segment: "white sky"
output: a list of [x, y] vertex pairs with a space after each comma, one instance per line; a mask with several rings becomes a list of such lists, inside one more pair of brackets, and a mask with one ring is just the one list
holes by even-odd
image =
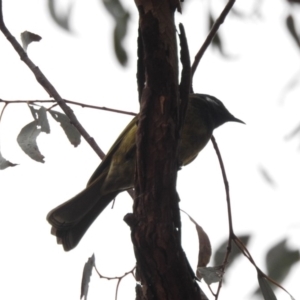
[[[300, 248], [299, 196], [299, 139], [285, 141], [284, 137], [299, 124], [299, 88], [294, 90], [281, 102], [281, 94], [288, 81], [299, 69], [299, 51], [285, 30], [284, 19], [288, 12], [281, 0], [266, 0], [262, 8], [263, 19], [254, 18], [242, 21], [234, 18], [226, 22], [221, 31], [228, 52], [234, 55], [232, 59], [223, 60], [216, 51], [208, 50], [193, 81], [195, 91], [214, 95], [223, 101], [235, 116], [245, 121], [248, 125], [226, 124], [214, 133], [223, 156], [230, 184], [234, 226], [237, 234], [251, 234], [250, 251], [258, 264], [265, 271], [264, 254], [274, 244], [286, 236], [292, 249]], [[70, 145], [59, 125], [50, 119], [51, 135], [41, 134], [38, 140], [40, 151], [45, 157], [46, 164], [36, 163], [26, 156], [16, 143], [16, 137], [24, 125], [33, 120], [26, 104], [7, 106], [1, 124], [1, 152], [5, 158], [21, 165], [0, 172], [1, 252], [0, 258], [2, 291], [3, 299], [79, 299], [82, 268], [88, 257], [95, 253], [98, 269], [106, 276], [117, 276], [129, 271], [135, 263], [128, 226], [122, 220], [124, 215], [131, 210], [131, 200], [125, 193], [118, 196], [114, 210], [106, 209], [93, 225], [75, 250], [65, 253], [50, 234], [50, 225], [44, 220], [49, 210], [73, 196], [83, 188], [100, 160], [84, 140], [77, 149]], [[134, 1], [125, 1], [132, 13], [126, 45], [130, 56], [128, 67], [123, 69], [116, 62], [111, 43], [112, 21], [99, 1], [77, 1], [72, 19], [73, 36], [63, 32], [52, 22], [46, 9], [45, 1], [3, 0], [5, 23], [17, 39], [26, 30], [42, 35], [42, 42], [29, 45], [29, 55], [65, 99], [137, 112], [138, 106], [135, 77], [137, 17]], [[178, 187], [182, 207], [208, 232], [214, 250], [227, 235], [227, 218], [224, 189], [218, 163], [210, 143], [193, 164], [179, 172]], [[0, 41], [0, 98], [14, 100], [48, 99], [48, 96], [28, 70], [2, 35]], [[102, 111], [72, 107], [80, 121], [105, 152], [132, 117]], [[246, 259], [240, 258], [229, 272], [229, 277], [219, 299], [246, 299], [257, 285], [255, 271]], [[205, 37], [206, 22], [203, 18], [203, 1], [193, 0], [187, 5], [183, 15], [176, 18], [185, 24], [192, 59]], [[183, 243], [192, 267], [196, 267], [198, 243], [194, 227], [183, 214]], [[90, 284], [89, 299], [114, 299], [116, 281], [100, 280], [95, 273]], [[298, 262], [283, 285], [299, 300], [300, 268]], [[118, 300], [134, 298], [134, 280], [129, 277], [121, 281]], [[275, 189], [265, 182], [258, 170], [261, 165], [267, 169], [276, 183]], [[278, 299], [290, 299], [284, 293], [277, 291]]]

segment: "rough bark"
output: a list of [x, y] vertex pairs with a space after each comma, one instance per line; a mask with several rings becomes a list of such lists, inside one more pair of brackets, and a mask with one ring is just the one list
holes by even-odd
[[137, 141], [137, 160], [135, 189], [136, 193], [133, 216], [127, 220], [131, 227], [133, 244], [137, 261], [137, 271], [141, 286], [137, 287], [137, 299], [169, 299], [176, 300], [201, 299], [199, 288], [181, 246], [180, 235], [180, 221], [178, 203], [179, 199], [176, 190], [176, 183], [178, 166], [177, 161], [177, 155], [179, 114], [178, 63], [176, 40], [176, 31], [174, 23], [174, 13], [179, 4], [176, 0], [136, 0], [136, 4], [140, 14], [139, 31], [143, 47], [143, 60], [146, 80], [141, 95], [141, 108], [138, 126]]

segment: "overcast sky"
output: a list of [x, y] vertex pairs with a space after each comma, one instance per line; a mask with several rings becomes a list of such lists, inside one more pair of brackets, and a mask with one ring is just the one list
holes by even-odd
[[[205, 55], [194, 78], [194, 91], [211, 94], [219, 98], [235, 116], [245, 121], [247, 125], [229, 123], [216, 130], [215, 135], [224, 159], [230, 185], [234, 227], [237, 234], [251, 234], [249, 249], [257, 263], [265, 271], [264, 255], [271, 246], [287, 236], [290, 249], [300, 249], [299, 191], [299, 138], [285, 140], [286, 136], [299, 124], [299, 88], [295, 88], [282, 99], [282, 92], [291, 79], [299, 70], [299, 51], [285, 29], [284, 19], [289, 13], [282, 0], [265, 0], [261, 10], [261, 18], [255, 17], [245, 20], [231, 18], [222, 26], [221, 33], [229, 59], [222, 58], [217, 51], [210, 49]], [[59, 125], [49, 116], [51, 134], [40, 134], [37, 145], [45, 158], [44, 165], [27, 158], [15, 141], [22, 127], [33, 120], [27, 104], [11, 104], [5, 110], [0, 126], [1, 152], [6, 159], [20, 165], [0, 172], [1, 187], [0, 191], [1, 233], [2, 241], [0, 261], [3, 299], [79, 299], [82, 266], [94, 252], [97, 266], [103, 275], [118, 276], [132, 269], [135, 263], [128, 226], [123, 222], [123, 216], [131, 211], [132, 201], [125, 193], [118, 196], [113, 210], [107, 208], [89, 230], [75, 250], [65, 253], [50, 234], [50, 226], [45, 219], [49, 210], [70, 198], [83, 189], [100, 160], [84, 140], [76, 149], [70, 145]], [[22, 31], [28, 30], [42, 36], [41, 42], [30, 45], [28, 52], [30, 56], [64, 98], [85, 103], [138, 112], [136, 80], [136, 39], [138, 15], [133, 1], [124, 1], [131, 12], [128, 35], [125, 44], [130, 57], [127, 68], [120, 67], [114, 56], [111, 37], [113, 22], [99, 1], [76, 1], [71, 24], [73, 35], [58, 28], [50, 18], [45, 1], [3, 0], [5, 23], [18, 40]], [[190, 213], [209, 235], [214, 250], [227, 236], [228, 229], [224, 188], [217, 160], [210, 143], [193, 163], [179, 171], [178, 186], [182, 209]], [[39, 85], [30, 71], [21, 61], [5, 38], [0, 35], [0, 98], [8, 100], [24, 100], [49, 99], [47, 94]], [[132, 119], [128, 116], [73, 106], [73, 110], [82, 124], [106, 153], [125, 125]], [[219, 299], [246, 299], [257, 286], [255, 270], [245, 258], [240, 258], [228, 273], [228, 279]], [[205, 2], [193, 0], [187, 3], [183, 15], [175, 18], [185, 24], [192, 59], [203, 42], [207, 28]], [[194, 225], [183, 215], [183, 245], [192, 266], [196, 269], [198, 244]], [[90, 286], [89, 299], [114, 299], [116, 281], [100, 280], [94, 273]], [[298, 262], [283, 285], [296, 299], [300, 299], [299, 285], [300, 269]], [[119, 287], [119, 299], [134, 299], [134, 280], [127, 276]], [[275, 184], [268, 184], [261, 174], [260, 169], [267, 170]], [[288, 295], [278, 291], [278, 299], [289, 299]], [[221, 8], [219, 2], [213, 9], [216, 14]], [[247, 11], [245, 7], [237, 1], [237, 8]], [[212, 298], [202, 282], [207, 295]]]

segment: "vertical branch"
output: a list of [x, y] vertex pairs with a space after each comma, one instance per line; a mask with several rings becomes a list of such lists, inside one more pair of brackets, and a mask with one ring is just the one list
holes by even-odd
[[145, 75], [144, 56], [144, 50], [143, 43], [140, 31], [140, 28], [138, 31], [138, 38], [137, 42], [138, 46], [137, 54], [138, 52], [137, 69], [137, 78], [138, 92], [138, 96], [139, 102], [141, 101], [142, 93], [145, 83]]
[[134, 214], [126, 220], [131, 227], [131, 235], [137, 261], [137, 271], [142, 286], [138, 291], [138, 299], [176, 300], [189, 299], [201, 299], [199, 288], [191, 273], [180, 242], [178, 212], [178, 196], [176, 191], [177, 169], [177, 159], [179, 108], [178, 63], [174, 17], [174, 13], [178, 6], [178, 0], [136, 0], [136, 4], [139, 11], [139, 29], [143, 50], [143, 61], [145, 78], [141, 96], [141, 104], [136, 141], [137, 151]]
[[179, 88], [181, 104], [180, 107], [180, 123], [183, 124], [186, 111], [189, 99], [189, 95], [191, 86], [191, 71], [190, 58], [187, 40], [183, 24], [179, 24], [180, 33], [179, 35], [181, 52], [180, 50], [180, 57], [182, 65], [181, 80]]
[[[176, 132], [177, 134], [176, 138], [179, 140], [181, 136], [181, 130], [183, 126], [187, 109], [189, 98], [191, 83], [191, 70], [189, 50], [184, 27], [180, 22], [179, 26], [180, 54], [180, 59], [182, 66], [181, 78], [179, 88], [180, 103], [179, 110], [179, 119]], [[179, 202], [180, 200], [178, 195], [178, 199], [177, 206], [174, 210], [178, 213], [177, 218], [177, 225], [180, 238], [181, 238], [181, 226], [180, 215]]]

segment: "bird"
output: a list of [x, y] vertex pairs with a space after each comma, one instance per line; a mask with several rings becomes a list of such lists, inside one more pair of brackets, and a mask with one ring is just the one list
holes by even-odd
[[[58, 244], [62, 244], [65, 251], [69, 251], [75, 248], [92, 223], [113, 199], [121, 192], [133, 188], [134, 182], [136, 147], [135, 138], [137, 130], [137, 126], [138, 116], [135, 116], [119, 136], [110, 149], [88, 182], [86, 188], [69, 200], [58, 206], [50, 211], [47, 216], [47, 220], [52, 226], [51, 233], [56, 236]], [[189, 95], [189, 99], [185, 117], [179, 142], [178, 154], [180, 167], [184, 166], [192, 162], [206, 145], [213, 134], [213, 130], [225, 123], [230, 121], [234, 122], [245, 123], [232, 115], [220, 100], [213, 96], [205, 94], [198, 94], [194, 93]]]

